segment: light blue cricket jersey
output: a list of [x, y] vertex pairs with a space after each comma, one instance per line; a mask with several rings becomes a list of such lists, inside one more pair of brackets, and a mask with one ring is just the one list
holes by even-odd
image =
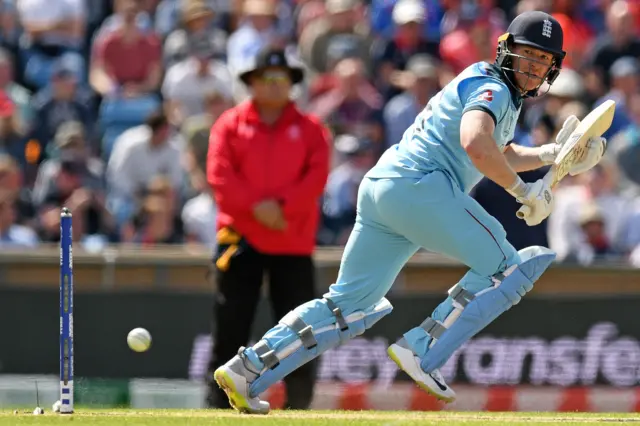
[[366, 176], [374, 178], [409, 177], [420, 177], [429, 172], [436, 170], [441, 170], [450, 175], [459, 188], [467, 193], [484, 177], [473, 164], [460, 143], [460, 124], [463, 113], [476, 109], [488, 112], [495, 120], [496, 126], [493, 136], [500, 148], [504, 149], [513, 138], [522, 102], [520, 98], [513, 94], [506, 82], [501, 79], [500, 68], [486, 62], [479, 62], [468, 67], [434, 96], [416, 118], [413, 125], [406, 130], [401, 141], [387, 150]]

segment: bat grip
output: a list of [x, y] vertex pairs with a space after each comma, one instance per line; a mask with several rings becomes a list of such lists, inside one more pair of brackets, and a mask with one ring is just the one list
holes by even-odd
[[[555, 171], [555, 166], [554, 166], [547, 172], [543, 178], [545, 185], [551, 187], [553, 183]], [[524, 205], [516, 212], [516, 216], [521, 219], [522, 219], [530, 213], [530, 207], [526, 205]]]

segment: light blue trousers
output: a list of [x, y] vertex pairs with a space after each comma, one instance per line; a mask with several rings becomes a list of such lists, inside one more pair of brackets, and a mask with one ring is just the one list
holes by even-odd
[[[459, 190], [445, 173], [436, 170], [420, 179], [410, 178], [364, 179], [359, 190], [357, 221], [345, 249], [337, 281], [331, 286], [327, 297], [346, 310], [357, 310], [371, 305], [387, 294], [400, 271], [413, 254], [421, 247], [457, 260], [469, 266], [471, 270], [459, 281], [463, 288], [475, 293], [492, 285], [491, 277], [520, 261], [517, 251], [506, 239], [506, 232], [500, 223], [486, 212], [473, 198]], [[451, 311], [451, 301], [447, 300], [435, 310], [433, 318], [442, 321]]]
[[[474, 294], [493, 285], [492, 276], [502, 272], [509, 266], [520, 263], [521, 259], [514, 247], [506, 239], [506, 234], [501, 224], [468, 195], [459, 190], [444, 172], [435, 171], [420, 178], [405, 178], [363, 179], [358, 196], [358, 211], [356, 223], [345, 248], [337, 280], [324, 296], [334, 302], [346, 316], [356, 311], [364, 311], [376, 304], [387, 294], [402, 268], [420, 247], [454, 258], [471, 268], [458, 284]], [[331, 317], [331, 313], [319, 299], [300, 306], [295, 311], [306, 323], [314, 326]], [[288, 326], [279, 323], [262, 337], [271, 349], [278, 350], [290, 343], [295, 334]], [[443, 321], [453, 309], [451, 297], [447, 297], [431, 315], [433, 319]], [[244, 353], [260, 369], [263, 365], [254, 349], [249, 347]]]

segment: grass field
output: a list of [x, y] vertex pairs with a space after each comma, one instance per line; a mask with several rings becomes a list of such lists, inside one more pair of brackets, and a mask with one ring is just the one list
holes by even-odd
[[36, 416], [23, 410], [16, 414], [11, 410], [0, 410], [0, 425], [101, 425], [106, 426], [133, 425], [137, 426], [150, 425], [164, 425], [251, 426], [255, 425], [276, 426], [303, 426], [382, 425], [392, 426], [435, 425], [460, 426], [510, 425], [560, 425], [565, 426], [603, 424], [640, 424], [640, 416], [636, 414], [578, 413], [574, 414], [558, 413], [500, 413], [444, 412], [340, 411], [275, 411], [266, 416], [247, 416], [228, 411], [204, 410], [106, 410], [80, 409], [75, 414], [63, 416], [46, 411], [44, 415]]

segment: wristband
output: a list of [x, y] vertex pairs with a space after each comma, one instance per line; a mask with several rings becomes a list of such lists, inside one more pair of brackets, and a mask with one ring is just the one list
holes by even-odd
[[527, 184], [518, 176], [516, 180], [512, 186], [508, 188], [505, 188], [507, 192], [511, 194], [514, 198], [519, 198], [524, 196], [527, 190]]

